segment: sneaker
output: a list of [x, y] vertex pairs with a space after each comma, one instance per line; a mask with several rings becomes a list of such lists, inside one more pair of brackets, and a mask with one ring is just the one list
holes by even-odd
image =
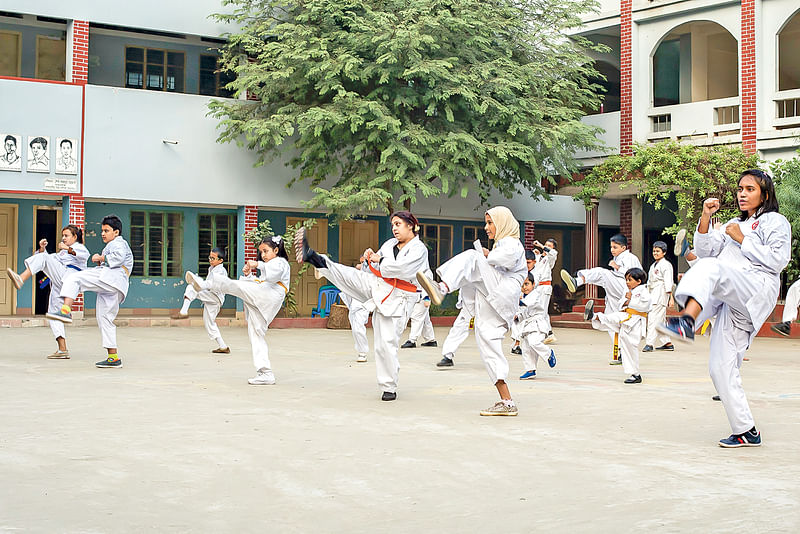
[[526, 380], [535, 379], [536, 377], [536, 371], [534, 370], [529, 370], [531, 371], [527, 371], [518, 378], [521, 380]]
[[570, 293], [576, 293], [578, 286], [576, 279], [568, 272], [563, 268], [560, 273], [562, 280]]
[[195, 274], [187, 270], [185, 273], [185, 279], [186, 283], [192, 286], [195, 290], [199, 292], [203, 290], [203, 288], [201, 284], [202, 280]]
[[107, 359], [95, 363], [95, 366], [99, 368], [122, 368], [123, 364], [121, 358], [114, 358], [108, 357]]
[[491, 407], [480, 412], [480, 416], [514, 416], [518, 415], [518, 410], [516, 406], [507, 406], [503, 401], [498, 401]]
[[642, 352], [652, 352], [654, 351], [654, 347], [651, 345], [645, 345], [642, 350]]
[[553, 350], [551, 348], [550, 355], [547, 361], [550, 368], [554, 368], [555, 367], [557, 363], [556, 356]]
[[712, 395], [712, 400], [717, 401], [721, 401], [721, 397], [718, 395], [714, 395], [713, 397]]
[[429, 341], [422, 343], [421, 344], [422, 347], [437, 347], [438, 345], [437, 341], [436, 340], [432, 340], [430, 341]]
[[419, 271], [416, 275], [417, 280], [422, 288], [428, 295], [430, 298], [432, 303], [436, 305], [441, 305], [444, 297], [444, 293], [440, 285], [426, 275], [424, 271]]
[[693, 342], [695, 337], [694, 320], [689, 316], [682, 316], [680, 317], [671, 317], [667, 318], [666, 322], [657, 326], [657, 331], [684, 342]]
[[687, 238], [686, 240], [687, 230], [685, 229], [680, 229], [677, 234], [675, 239], [675, 243], [673, 252], [677, 257], [681, 257], [685, 256], [689, 248], [689, 244]]
[[53, 353], [47, 356], [47, 359], [68, 359], [70, 358], [69, 351], [64, 351], [58, 350]]
[[454, 366], [454, 362], [451, 358], [444, 357], [435, 365], [438, 367], [452, 367]]
[[521, 355], [522, 353], [522, 351], [521, 346], [515, 346], [514, 348], [513, 346], [510, 352], [513, 354], [517, 355]]
[[256, 376], [252, 378], [248, 379], [248, 384], [253, 385], [275, 385], [276, 381], [272, 372], [268, 371], [259, 370]]
[[655, 348], [656, 351], [674, 351], [674, 346], [673, 344], [668, 342], [669, 343], [667, 343], [660, 347]]
[[642, 381], [641, 375], [631, 375], [630, 377], [624, 380], [625, 385], [626, 384], [630, 384], [641, 383]]
[[551, 332], [550, 332], [544, 340], [543, 343], [546, 344], [551, 344], [556, 342], [557, 340], [556, 336]]
[[7, 268], [7, 273], [13, 284], [16, 289], [19, 290], [22, 288], [24, 282], [20, 276], [11, 268]]
[[231, 351], [229, 347], [224, 347], [226, 348], [220, 348], [214, 349], [210, 352], [217, 354], [229, 354]]
[[399, 347], [403, 349], [412, 348], [416, 348], [416, 343], [409, 340], [408, 340]]
[[609, 365], [621, 365], [622, 363], [621, 357], [620, 359], [614, 360], [613, 359], [609, 361]]
[[594, 305], [594, 301], [590, 298], [585, 305], [585, 307], [583, 315], [585, 321], [587, 321], [591, 320], [594, 316], [594, 311], [593, 313]]
[[761, 445], [761, 439], [760, 432], [754, 428], [742, 434], [733, 434], [730, 436], [719, 441], [719, 446], [725, 448], [748, 447], [756, 447]]
[[189, 318], [189, 316], [188, 311], [186, 314], [180, 311], [176, 314], [175, 314], [174, 318], [179, 319], [185, 319]]
[[783, 322], [772, 325], [771, 328], [772, 331], [777, 333], [782, 336], [789, 337], [791, 333], [791, 325], [789, 321]]
[[49, 312], [45, 314], [45, 317], [49, 319], [54, 320], [60, 321], [68, 324], [73, 322], [71, 312], [65, 313], [59, 309], [58, 311], [53, 313]]
[[362, 353], [360, 354], [358, 354], [356, 360], [357, 362], [362, 363], [367, 361], [367, 355]]
[[381, 399], [383, 401], [392, 401], [396, 400], [397, 396], [396, 392], [383, 392]]

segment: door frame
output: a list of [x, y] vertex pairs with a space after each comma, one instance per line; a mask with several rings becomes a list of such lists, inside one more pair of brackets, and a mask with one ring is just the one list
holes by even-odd
[[[0, 207], [7, 207], [11, 208], [13, 222], [11, 262], [15, 271], [17, 268], [18, 258], [19, 226], [18, 222], [19, 206], [16, 204], [12, 204], [0, 203]], [[12, 288], [11, 295], [11, 315], [17, 315], [17, 291]]]
[[[58, 239], [62, 225], [63, 208], [58, 206], [48, 205], [33, 205], [32, 214], [32, 250], [35, 252], [38, 248], [38, 239], [36, 233], [37, 214], [39, 210], [56, 211], [56, 239]], [[31, 302], [31, 315], [35, 316], [36, 300], [36, 292], [35, 273], [30, 280], [32, 281], [30, 290]]]

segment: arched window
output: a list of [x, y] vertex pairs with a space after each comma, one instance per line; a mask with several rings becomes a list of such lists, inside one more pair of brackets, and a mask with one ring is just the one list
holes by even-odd
[[603, 78], [592, 79], [591, 82], [600, 85], [604, 90], [601, 95], [602, 101], [599, 109], [591, 111], [590, 113], [606, 113], [620, 110], [620, 70], [616, 66], [604, 61], [596, 61], [594, 67], [601, 74]]
[[778, 90], [781, 91], [800, 88], [800, 12], [797, 12], [789, 21], [779, 33], [778, 38], [779, 63], [778, 74]]

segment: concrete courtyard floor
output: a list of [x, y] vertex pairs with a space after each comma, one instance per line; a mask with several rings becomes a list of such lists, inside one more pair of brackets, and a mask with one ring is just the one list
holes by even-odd
[[[642, 354], [643, 385], [624, 385], [622, 367], [608, 366], [610, 339], [602, 332], [557, 329], [557, 368], [543, 368], [535, 381], [520, 382], [521, 358], [512, 355], [510, 388], [521, 412], [517, 418], [482, 418], [477, 413], [497, 400], [471, 336], [457, 355], [455, 368], [438, 370], [439, 349], [401, 350], [401, 379], [397, 402], [380, 402], [372, 354], [367, 364], [355, 364], [350, 331], [286, 329], [267, 333], [277, 386], [247, 386], [253, 371], [245, 328], [222, 329], [233, 354], [216, 356], [202, 328], [119, 328], [123, 370], [95, 369], [92, 364], [103, 356], [96, 327], [68, 328], [71, 361], [46, 361], [54, 345], [47, 328], [1, 329], [0, 338], [0, 532], [419, 532], [429, 529], [441, 532], [798, 532], [800, 524], [800, 341], [757, 339], [743, 367], [744, 383], [765, 444], [760, 448], [720, 449], [716, 442], [729, 434], [729, 425], [707, 374], [707, 339], [670, 353]], [[440, 344], [447, 329], [436, 328]]]

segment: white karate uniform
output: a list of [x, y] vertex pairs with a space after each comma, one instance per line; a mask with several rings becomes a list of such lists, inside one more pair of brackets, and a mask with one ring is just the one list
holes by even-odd
[[368, 322], [370, 313], [366, 308], [363, 303], [344, 293], [340, 293], [339, 296], [344, 304], [348, 307], [348, 316], [354, 341], [354, 348], [357, 354], [362, 355], [366, 355], [369, 350], [369, 346], [366, 331], [366, 323]]
[[552, 273], [556, 263], [558, 254], [558, 250], [552, 249], [550, 251], [540, 255], [533, 270], [536, 271], [537, 283], [535, 290], [540, 296], [545, 312], [545, 318], [547, 325], [547, 333], [552, 331], [552, 328], [548, 311], [552, 294]]
[[469, 334], [469, 324], [473, 317], [464, 305], [463, 305], [460, 291], [456, 306], [460, 311], [448, 333], [443, 343], [442, 350], [442, 357], [452, 360], [456, 351], [461, 344], [465, 341]]
[[673, 269], [672, 265], [665, 257], [650, 265], [647, 285], [651, 298], [651, 307], [648, 315], [646, 345], [660, 347], [670, 342], [670, 337], [657, 332], [656, 327], [665, 322], [669, 299], [674, 284]]
[[[594, 314], [592, 321], [593, 328], [607, 331], [612, 334], [618, 333], [619, 346], [624, 373], [631, 375], [639, 375], [639, 342], [647, 333], [646, 317], [629, 313], [625, 310], [614, 312], [602, 312]], [[631, 298], [624, 310], [631, 309], [646, 314], [651, 307], [651, 297], [646, 285], [640, 284], [631, 291]]]
[[792, 322], [796, 320], [798, 315], [798, 306], [800, 306], [800, 280], [793, 283], [787, 291], [782, 318], [782, 322]]
[[525, 306], [520, 305], [515, 323], [518, 327], [523, 363], [525, 371], [537, 371], [537, 361], [541, 359], [546, 362], [550, 354], [550, 349], [544, 342], [548, 332], [547, 311], [545, 307], [545, 295], [534, 290], [521, 299]]
[[113, 322], [118, 313], [120, 304], [125, 300], [129, 287], [129, 277], [133, 268], [134, 258], [129, 245], [122, 236], [118, 236], [106, 245], [101, 254], [106, 259], [100, 266], [73, 273], [67, 272], [62, 284], [61, 297], [75, 299], [80, 292], [94, 291], [97, 297], [96, 308], [96, 316], [104, 348], [109, 349], [117, 348], [116, 331], [116, 326]]
[[[754, 427], [754, 420], [745, 395], [739, 371], [745, 352], [774, 308], [779, 295], [781, 272], [789, 262], [791, 254], [791, 227], [785, 216], [772, 211], [757, 218], [751, 217], [744, 221], [733, 219], [717, 230], [710, 229], [705, 235], [695, 231], [694, 239], [695, 251], [700, 260], [685, 273], [676, 291], [675, 298], [684, 307], [690, 296], [700, 304], [702, 311], [696, 320], [696, 326], [716, 315], [717, 320], [711, 334], [709, 365], [710, 375], [722, 402], [734, 434], [744, 433]], [[741, 245], [724, 233], [728, 224], [738, 224], [744, 236]]]
[[[200, 300], [203, 304], [203, 315], [204, 325], [210, 338], [218, 343], [219, 347], [223, 349], [227, 347], [216, 322], [216, 318], [225, 300], [225, 293], [221, 291], [208, 289], [197, 292], [192, 285], [188, 285], [184, 293], [184, 307], [188, 308], [189, 303], [196, 299]], [[206, 282], [213, 276], [218, 276], [227, 279], [228, 275], [225, 265], [221, 263], [210, 268], [206, 278]]]
[[430, 308], [424, 304], [430, 303], [430, 299], [425, 299], [424, 292], [419, 292], [419, 299], [413, 306], [410, 318], [411, 324], [411, 328], [409, 337], [409, 341], [416, 343], [417, 339], [422, 338], [421, 341], [426, 342], [435, 341], [435, 334], [429, 312]]
[[[398, 386], [400, 366], [398, 356], [401, 335], [404, 330], [414, 305], [418, 301], [416, 272], [429, 270], [427, 248], [416, 235], [395, 255], [394, 249], [398, 242], [396, 238], [391, 238], [382, 245], [378, 252], [382, 257], [381, 263], [371, 265], [380, 272], [381, 277], [374, 275], [371, 270], [364, 271], [336, 263], [326, 257], [327, 267], [318, 269], [320, 273], [344, 293], [364, 303], [364, 307], [369, 311], [374, 311], [372, 319], [374, 339], [377, 381], [380, 389], [384, 392], [395, 393]], [[385, 280], [397, 279], [414, 285], [415, 291], [407, 291], [395, 287]]]
[[[63, 299], [60, 295], [64, 278], [67, 274], [84, 270], [90, 255], [89, 251], [83, 244], [76, 242], [71, 247], [75, 255], [69, 254], [65, 249], [55, 253], [37, 253], [23, 261], [31, 273], [44, 272], [50, 281], [50, 289], [48, 305], [48, 313], [57, 313], [63, 305]], [[65, 338], [65, 322], [54, 320], [47, 320], [55, 338]]]
[[480, 240], [474, 243], [475, 249], [462, 252], [438, 268], [437, 272], [451, 291], [459, 289], [463, 297], [462, 304], [475, 318], [475, 333], [479, 352], [485, 364], [492, 384], [507, 380], [509, 369], [508, 362], [503, 352], [502, 342], [518, 310], [518, 302], [522, 284], [527, 274], [524, 247], [518, 238], [506, 237], [495, 242], [494, 248], [490, 251], [488, 257], [484, 257]]
[[606, 291], [605, 302], [605, 308], [609, 313], [612, 312], [620, 311], [628, 289], [625, 283], [625, 273], [632, 268], [642, 268], [641, 261], [632, 253], [627, 249], [612, 259], [619, 265], [616, 269], [608, 269], [601, 267], [596, 267], [589, 269], [578, 270], [578, 281], [580, 285], [580, 277], [584, 278], [586, 284], [593, 284], [602, 287]]

